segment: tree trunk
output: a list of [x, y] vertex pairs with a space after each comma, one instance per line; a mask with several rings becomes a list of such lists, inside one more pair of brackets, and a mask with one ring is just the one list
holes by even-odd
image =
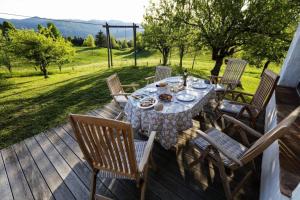
[[168, 58], [170, 49], [168, 48], [164, 48], [162, 52], [163, 58], [163, 64], [162, 62], [163, 66], [166, 66], [168, 62]]
[[270, 59], [269, 61], [268, 59], [264, 65], [261, 75], [262, 76], [264, 72], [268, 67], [271, 62]]
[[8, 65], [6, 66], [10, 74], [12, 73], [12, 66], [10, 64], [6, 64]]
[[213, 69], [211, 71], [211, 75], [218, 76], [220, 71], [221, 65], [222, 67], [224, 57], [222, 56], [219, 56], [215, 57], [215, 65]]
[[194, 67], [195, 61], [197, 54], [197, 50], [195, 50], [195, 51], [192, 64], [192, 70]]
[[45, 79], [48, 78], [48, 75], [46, 66], [41, 66], [40, 68], [43, 73]]
[[179, 50], [180, 61], [179, 65], [182, 70], [182, 64], [184, 53], [184, 47], [180, 47]]

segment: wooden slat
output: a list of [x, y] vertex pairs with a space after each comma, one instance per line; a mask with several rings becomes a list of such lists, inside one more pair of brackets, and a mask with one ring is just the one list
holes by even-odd
[[[74, 153], [87, 167], [88, 168], [91, 170], [90, 166], [88, 164], [84, 158], [84, 157], [77, 142], [76, 142], [74, 138], [72, 138], [66, 130], [62, 127], [54, 129], [54, 130], [57, 134]], [[97, 178], [97, 186], [96, 191], [98, 194], [102, 194], [111, 198], [116, 199], [118, 198], [115, 195], [114, 197], [112, 193], [108, 188], [108, 186], [103, 183], [104, 179]], [[67, 128], [70, 132], [71, 130]], [[67, 125], [66, 127], [68, 127]]]
[[56, 200], [61, 200], [68, 199], [72, 200], [76, 199], [74, 197], [68, 188], [63, 181], [63, 180], [57, 172], [56, 170], [50, 162], [38, 143], [37, 142], [34, 138], [31, 138], [24, 141], [27, 147], [37, 166], [41, 172]]
[[88, 199], [89, 197], [89, 191], [70, 167], [54, 147], [43, 133], [40, 134], [34, 137], [38, 142], [47, 156], [62, 178], [67, 186], [75, 197], [77, 199]]
[[33, 195], [35, 199], [54, 199], [50, 190], [43, 177], [35, 163], [30, 154], [24, 142], [19, 143], [13, 146], [13, 147], [17, 155], [20, 164], [24, 174], [31, 189]]
[[61, 155], [68, 164], [81, 180], [90, 191], [90, 181], [92, 177], [92, 174], [89, 168], [87, 168], [85, 164], [82, 162], [80, 160], [71, 150], [59, 137], [55, 132], [51, 131], [52, 132], [47, 132], [46, 135], [51, 142], [55, 147], [56, 149]]
[[0, 195], [2, 200], [13, 200], [13, 196], [11, 190], [8, 179], [5, 167], [3, 162], [1, 150], [0, 153]]
[[32, 200], [34, 199], [30, 189], [21, 168], [16, 155], [12, 147], [9, 147], [9, 148], [2, 150], [2, 153], [3, 159], [7, 173], [8, 177], [11, 187], [14, 199], [17, 200]]

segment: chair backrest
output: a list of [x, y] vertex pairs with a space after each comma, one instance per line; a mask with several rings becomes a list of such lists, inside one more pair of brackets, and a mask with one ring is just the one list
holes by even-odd
[[70, 117], [71, 124], [78, 142], [86, 160], [90, 164], [93, 169], [104, 170], [126, 177], [133, 178], [137, 178], [137, 167], [133, 135], [133, 131], [131, 125], [127, 123], [110, 119], [100, 118], [89, 116], [71, 114]]
[[279, 75], [278, 75], [270, 70], [266, 69], [263, 74], [260, 81], [259, 85], [250, 103], [253, 106], [260, 111], [261, 111], [265, 108], [269, 101], [276, 87], [277, 83], [279, 79]]
[[241, 158], [242, 163], [246, 163], [252, 160], [257, 156], [259, 155], [276, 140], [283, 136], [286, 132], [288, 128], [292, 125], [299, 116], [300, 114], [300, 106], [299, 106], [292, 112], [274, 128], [262, 136], [245, 152]]
[[111, 94], [125, 93], [124, 92], [124, 91], [121, 85], [121, 83], [117, 75], [118, 74], [114, 74], [110, 76], [106, 79], [107, 84]]
[[156, 69], [155, 76], [155, 80], [154, 80], [155, 82], [170, 77], [172, 72], [172, 68], [165, 66], [157, 66]]
[[230, 58], [229, 60], [228, 58], [228, 62], [223, 75], [220, 81], [221, 84], [233, 84], [235, 88], [239, 83], [239, 82], [247, 64], [247, 61], [239, 59]]

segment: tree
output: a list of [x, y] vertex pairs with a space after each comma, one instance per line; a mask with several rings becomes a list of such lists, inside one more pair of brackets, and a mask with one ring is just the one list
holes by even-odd
[[121, 43], [121, 48], [123, 49], [128, 48], [127, 40], [122, 40]]
[[268, 68], [269, 64], [272, 62], [274, 62], [278, 64], [283, 61], [284, 58], [288, 49], [292, 38], [291, 36], [287, 36], [285, 40], [283, 40], [276, 38], [257, 36], [258, 37], [253, 37], [253, 42], [250, 42], [243, 47], [244, 51], [243, 52], [243, 58], [247, 60], [252, 65], [254, 65], [259, 68], [263, 66], [262, 75], [264, 71], [264, 70]]
[[94, 38], [90, 33], [86, 38], [83, 43], [83, 46], [90, 47], [95, 47], [95, 42]]
[[107, 43], [106, 39], [106, 35], [104, 35], [104, 34], [101, 30], [96, 34], [95, 38], [96, 38], [95, 42], [98, 48], [99, 47], [106, 47]]
[[71, 39], [72, 44], [76, 46], [82, 46], [84, 41], [84, 39], [80, 37], [76, 37], [75, 35], [75, 37]]
[[10, 31], [14, 31], [15, 29], [14, 25], [12, 23], [5, 21], [1, 24], [0, 25], [0, 64], [2, 64], [8, 69], [11, 74], [12, 70], [12, 61], [13, 61], [15, 57], [13, 53], [13, 47], [11, 41], [9, 37], [9, 33]]
[[44, 27], [40, 24], [38, 24], [38, 32], [46, 36], [47, 37], [49, 37], [55, 39], [62, 37], [60, 32], [57, 28], [54, 23], [49, 22], [48, 24], [47, 22], [47, 27]]
[[32, 30], [18, 30], [13, 32], [8, 32], [14, 46], [14, 53], [19, 56], [27, 59], [34, 62], [36, 66], [39, 66], [41, 71], [42, 71], [45, 78], [49, 77], [48, 76], [47, 67], [52, 63], [56, 64], [59, 62], [70, 59], [74, 55], [75, 51], [70, 42], [66, 41], [63, 37], [59, 37], [55, 40], [40, 33], [35, 32]]
[[115, 49], [120, 49], [120, 46], [118, 42], [115, 38], [114, 36], [110, 36], [111, 44], [112, 48]]
[[[137, 51], [141, 51], [145, 50], [145, 46], [143, 36], [143, 34], [139, 32], [136, 34], [136, 47]], [[132, 48], [134, 45], [132, 40], [132, 42]]]
[[231, 1], [217, 0], [173, 0], [178, 4], [176, 6], [179, 18], [185, 23], [199, 30], [201, 35], [202, 42], [210, 48], [212, 52], [212, 58], [215, 62], [215, 66], [211, 71], [211, 75], [218, 75], [224, 58], [230, 56], [236, 52], [241, 50], [241, 47], [249, 42], [254, 34], [265, 35], [275, 37], [281, 37], [281, 31], [289, 27], [290, 23], [299, 19], [299, 6], [295, 6], [295, 0], [235, 0]]
[[157, 49], [161, 52], [163, 60], [163, 65], [166, 65], [168, 61], [169, 55], [171, 48], [171, 29], [170, 27], [172, 22], [167, 14], [173, 10], [172, 4], [168, 4], [168, 0], [160, 0], [159, 4], [154, 4], [156, 3], [151, 2], [149, 7], [146, 11], [144, 18], [143, 24], [144, 32], [143, 38], [147, 46], [151, 47], [152, 48]]
[[133, 40], [129, 40], [128, 42], [127, 40], [127, 44], [128, 48], [133, 48], [134, 47], [134, 43]]

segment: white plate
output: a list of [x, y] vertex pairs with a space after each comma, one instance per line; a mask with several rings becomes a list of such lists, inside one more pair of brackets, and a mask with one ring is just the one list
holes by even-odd
[[[138, 107], [142, 109], [148, 109], [154, 107], [158, 102], [157, 98], [151, 97], [146, 97], [142, 99], [141, 99], [138, 104]], [[147, 100], [148, 99], [153, 99], [154, 101], [155, 102], [151, 105], [147, 107], [142, 107], [141, 104], [142, 102]]]
[[193, 83], [192, 86], [193, 88], [198, 89], [206, 89], [207, 87], [207, 85], [201, 82], [195, 82], [197, 83]]
[[178, 83], [182, 81], [180, 77], [168, 77], [170, 78], [166, 78], [166, 81], [170, 83]]
[[144, 91], [151, 93], [157, 92], [157, 88], [151, 87], [147, 88], [146, 87]]
[[179, 101], [183, 101], [187, 102], [195, 100], [196, 96], [192, 94], [185, 91], [181, 92], [176, 95], [176, 97]]

